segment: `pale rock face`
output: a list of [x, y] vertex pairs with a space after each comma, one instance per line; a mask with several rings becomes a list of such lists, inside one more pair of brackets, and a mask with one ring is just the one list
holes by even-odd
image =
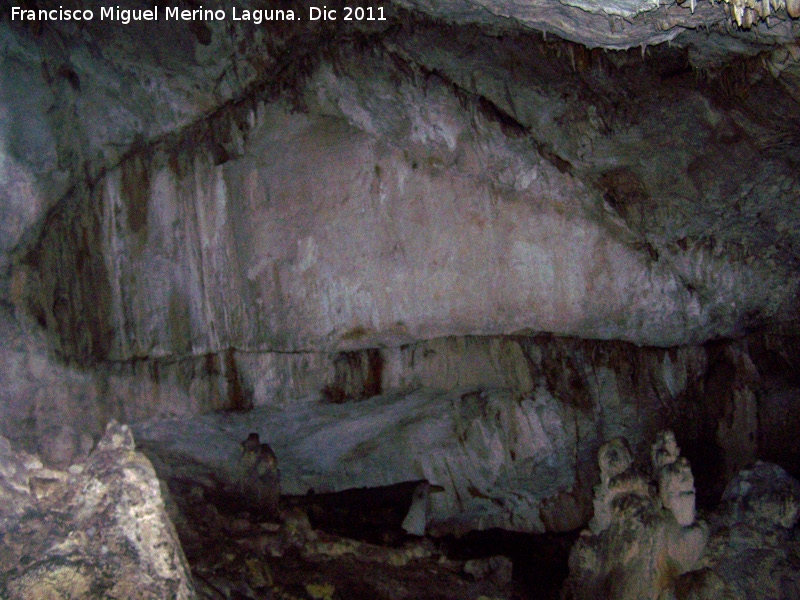
[[[42, 234], [39, 273], [32, 273], [30, 285], [64, 354], [84, 359], [124, 360], [217, 352], [231, 347], [251, 352], [332, 351], [387, 346], [446, 336], [502, 334], [535, 331], [667, 346], [733, 333], [752, 303], [768, 302], [773, 313], [791, 296], [793, 280], [700, 250], [656, 260], [641, 250], [638, 232], [605, 208], [597, 190], [521, 140], [506, 136], [499, 124], [467, 110], [443, 82], [431, 81], [425, 91], [391, 78], [389, 61], [347, 59], [341, 74], [322, 66], [302, 91], [310, 110], [301, 115], [278, 103], [239, 107], [241, 114], [219, 117], [248, 123], [242, 153], [221, 164], [206, 146], [132, 156], [105, 174], [92, 191], [93, 205], [78, 196], [65, 203], [64, 218]], [[79, 281], [77, 259], [61, 250], [65, 244], [93, 256]], [[714, 291], [700, 302], [695, 291], [699, 285]], [[59, 296], [61, 288], [72, 290], [68, 300]], [[75, 238], [74, 230], [87, 228], [86, 235]], [[77, 327], [79, 313], [87, 326]]]
[[[792, 246], [796, 176], [760, 146], [762, 138], [781, 133], [720, 109], [697, 89], [678, 97], [648, 96], [628, 119], [626, 102], [619, 116], [599, 98], [615, 85], [604, 72], [579, 102], [566, 91], [586, 66], [581, 50], [572, 47], [569, 71], [544, 68], [555, 61], [526, 59], [519, 69], [499, 57], [525, 55], [527, 46], [487, 35], [479, 42], [426, 22], [403, 37], [388, 34], [370, 57], [353, 54], [322, 60], [291, 84], [301, 112], [272, 96], [249, 98], [199, 124], [195, 120], [238, 97], [261, 77], [268, 82], [282, 42], [242, 24], [209, 24], [204, 36], [182, 26], [166, 35], [162, 24], [56, 30], [39, 40], [26, 29], [3, 23], [1, 138], [3, 190], [0, 266], [27, 270], [6, 254], [38, 235], [47, 211], [59, 200], [43, 244], [60, 257], [47, 256], [32, 295], [43, 295], [40, 315], [67, 356], [88, 360], [197, 355], [230, 347], [274, 351], [357, 348], [451, 335], [513, 333], [525, 329], [668, 346], [743, 332], [755, 314], [770, 318], [795, 297], [796, 278], [784, 268], [779, 249]], [[558, 31], [579, 41], [589, 31], [594, 44], [612, 48], [666, 40], [725, 18], [718, 5], [658, 6], [649, 0], [500, 2], [465, 3], [407, 2], [408, 7], [457, 22], [503, 21], [508, 25]], [[788, 37], [780, 63], [785, 84], [796, 56], [792, 25], [759, 29], [759, 39]], [[741, 130], [748, 139], [720, 159], [703, 145]], [[726, 216], [729, 197], [741, 201], [741, 219]], [[752, 36], [742, 53], [756, 54], [762, 46]], [[50, 280], [49, 269], [65, 273], [63, 281]], [[167, 133], [175, 133], [173, 148], [161, 142]], [[520, 136], [502, 130], [510, 123]]]

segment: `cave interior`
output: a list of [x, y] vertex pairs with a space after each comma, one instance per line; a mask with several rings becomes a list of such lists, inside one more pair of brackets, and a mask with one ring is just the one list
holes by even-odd
[[[326, 2], [327, 18], [309, 19], [318, 3], [294, 0], [175, 1], [168, 5], [199, 14], [184, 18], [141, 20], [99, 19], [100, 7], [75, 1], [95, 18], [68, 21], [51, 0], [19, 0], [25, 12], [0, 14], [0, 433], [14, 449], [40, 457], [44, 467], [66, 473], [93, 453], [109, 422], [124, 423], [153, 467], [192, 574], [188, 597], [357, 599], [560, 598], [571, 548], [592, 518], [602, 444], [624, 436], [639, 472], [649, 470], [650, 448], [660, 431], [671, 430], [693, 473], [698, 515], [711, 515], [737, 472], [765, 460], [800, 478], [800, 6], [796, 0], [655, 1], [647, 0], [377, 0], [371, 3]], [[135, 15], [159, 6], [148, 0], [121, 3]], [[605, 597], [635, 597], [617, 589]]]

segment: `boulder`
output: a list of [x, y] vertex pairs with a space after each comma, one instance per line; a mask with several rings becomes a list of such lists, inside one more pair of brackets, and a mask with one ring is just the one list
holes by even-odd
[[151, 463], [135, 449], [130, 428], [112, 421], [94, 451], [82, 462], [74, 462], [65, 470], [44, 468], [38, 457], [13, 450], [5, 438], [0, 438], [0, 596], [9, 600], [39, 600], [45, 598], [82, 598], [93, 597], [137, 599], [169, 599], [188, 600], [196, 597], [189, 569], [172, 523], [166, 513], [159, 483]]
[[800, 598], [800, 537], [796, 526], [800, 504], [800, 483], [777, 465], [758, 460], [753, 466], [740, 472], [729, 484], [724, 493], [719, 511], [710, 519], [711, 535], [705, 555], [699, 565], [700, 571], [682, 576], [676, 584], [675, 597], [681, 600], [712, 598], [716, 600], [729, 599], [748, 600]]

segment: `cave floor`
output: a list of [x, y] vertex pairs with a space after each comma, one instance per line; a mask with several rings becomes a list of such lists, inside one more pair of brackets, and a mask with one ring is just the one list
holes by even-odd
[[282, 497], [280, 514], [271, 518], [258, 517], [221, 498], [205, 498], [202, 489], [187, 482], [170, 481], [170, 491], [179, 511], [176, 523], [200, 599], [216, 600], [225, 599], [436, 600], [452, 599], [491, 600], [556, 599], [567, 572], [567, 558], [577, 533], [533, 535], [494, 530], [444, 538], [423, 538], [407, 535], [400, 527], [410, 491], [403, 485], [373, 490], [351, 490], [334, 494]]

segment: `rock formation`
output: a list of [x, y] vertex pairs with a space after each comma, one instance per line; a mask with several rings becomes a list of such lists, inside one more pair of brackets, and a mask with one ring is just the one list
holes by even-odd
[[570, 574], [563, 591], [564, 599], [596, 598], [674, 600], [734, 600], [778, 598], [795, 598], [800, 590], [800, 541], [796, 527], [800, 514], [800, 483], [776, 465], [760, 461], [739, 473], [728, 485], [718, 509], [708, 515], [708, 522], [695, 520], [695, 491], [690, 465], [680, 454], [673, 432], [661, 432], [651, 450], [652, 480], [658, 484], [657, 490], [633, 470], [631, 456], [622, 440], [616, 439], [604, 444], [599, 451], [601, 482], [595, 489], [595, 516], [574, 547], [570, 556]]
[[73, 461], [65, 470], [45, 468], [37, 456], [12, 450], [6, 438], [0, 438], [0, 596], [12, 600], [40, 600], [46, 598], [87, 598], [92, 597], [189, 600], [195, 597], [193, 582], [173, 525], [165, 511], [159, 482], [149, 461], [134, 449], [134, 443], [129, 427], [112, 422], [88, 458]]
[[675, 598], [682, 600], [718, 599], [757, 600], [797, 598], [800, 593], [800, 538], [796, 527], [800, 513], [800, 483], [775, 464], [757, 461], [753, 466], [740, 472], [729, 484], [723, 495], [720, 507], [709, 519], [711, 533], [705, 554], [696, 566], [697, 571], [680, 576], [675, 585]]
[[265, 516], [277, 516], [279, 508], [280, 490], [280, 472], [277, 465], [277, 459], [271, 447], [265, 443], [260, 443], [258, 433], [250, 433], [247, 438], [241, 443], [242, 451], [239, 460], [236, 478], [236, 490], [247, 506], [252, 510]]
[[617, 438], [602, 445], [598, 454], [601, 481], [595, 488], [595, 514], [588, 529], [576, 543], [570, 556], [570, 575], [565, 585], [563, 597], [567, 599], [612, 598], [616, 600], [650, 599], [657, 600], [672, 592], [678, 575], [696, 569], [707, 542], [708, 528], [705, 522], [695, 522], [694, 487], [688, 460], [680, 456], [673, 432], [667, 431], [659, 435], [651, 450], [652, 466], [658, 487], [653, 486], [650, 479], [636, 472], [631, 454], [624, 440]]
[[426, 531], [430, 509], [430, 500], [429, 495], [433, 493], [446, 491], [443, 487], [429, 484], [431, 483], [424, 481], [418, 484], [414, 491], [408, 513], [400, 526], [408, 533], [417, 536], [424, 536]]

